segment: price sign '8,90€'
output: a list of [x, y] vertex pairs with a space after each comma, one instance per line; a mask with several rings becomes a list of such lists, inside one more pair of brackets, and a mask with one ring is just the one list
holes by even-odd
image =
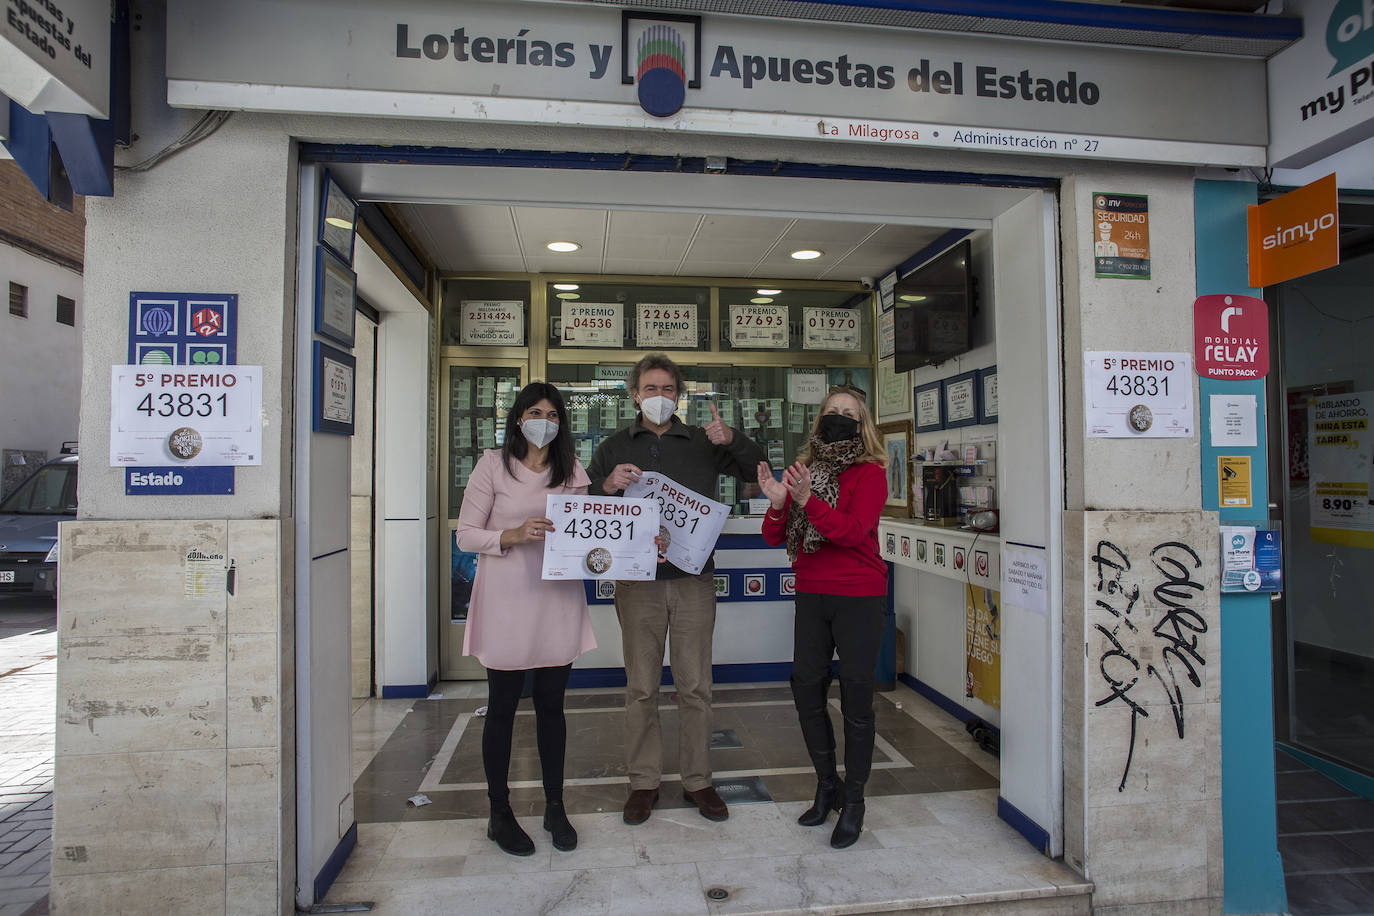
[[1188, 353], [1165, 353], [1093, 351], [1084, 353], [1086, 413], [1087, 432], [1090, 437], [1117, 438], [1146, 438], [1191, 437], [1194, 431], [1192, 358]]
[[261, 367], [236, 365], [213, 369], [176, 366], [112, 365], [110, 466], [229, 466], [262, 464], [261, 425]]
[[580, 579], [653, 580], [657, 569], [657, 548], [653, 538], [659, 533], [660, 513], [655, 500], [615, 497], [548, 495], [545, 512], [554, 527], [545, 537], [542, 579]]

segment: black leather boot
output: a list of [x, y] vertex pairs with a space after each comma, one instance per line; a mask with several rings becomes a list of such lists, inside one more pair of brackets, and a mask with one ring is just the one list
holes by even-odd
[[509, 804], [493, 804], [487, 830], [487, 837], [497, 843], [504, 853], [519, 856], [531, 856], [535, 851], [535, 845], [518, 823]]
[[570, 851], [576, 849], [578, 837], [575, 830], [569, 821], [562, 801], [551, 801], [546, 803], [546, 808], [543, 820], [543, 828], [551, 834], [554, 847], [560, 851]]
[[835, 739], [827, 708], [830, 680], [828, 676], [818, 682], [806, 682], [790, 681], [804, 742], [817, 774], [818, 782], [814, 804], [797, 819], [802, 826], [817, 826], [825, 823], [831, 809], [838, 810], [842, 791], [836, 767]]
[[833, 772], [833, 754], [831, 775], [819, 777], [815, 797], [812, 807], [804, 812], [798, 819], [799, 825], [811, 827], [823, 825], [826, 821], [831, 810], [841, 810], [843, 784]]
[[830, 840], [831, 846], [835, 848], [846, 848], [852, 845], [858, 840], [862, 830], [865, 812], [865, 803], [861, 794], [857, 801], [852, 801], [846, 788], [846, 799], [842, 807]]

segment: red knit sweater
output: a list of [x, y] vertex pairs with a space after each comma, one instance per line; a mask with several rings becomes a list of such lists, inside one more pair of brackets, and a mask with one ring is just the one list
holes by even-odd
[[[840, 474], [838, 495], [834, 508], [814, 495], [807, 502], [804, 510], [817, 531], [827, 539], [815, 553], [800, 552], [793, 565], [797, 592], [864, 597], [887, 595], [887, 565], [879, 556], [877, 525], [887, 497], [887, 478], [884, 470], [878, 463], [866, 462], [850, 466]], [[786, 543], [786, 520], [791, 504], [790, 496], [780, 515], [771, 508], [764, 518], [762, 534], [767, 543], [776, 546]]]

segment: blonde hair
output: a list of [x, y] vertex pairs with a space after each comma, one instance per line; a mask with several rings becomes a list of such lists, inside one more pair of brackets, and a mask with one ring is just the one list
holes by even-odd
[[[811, 436], [816, 435], [820, 420], [831, 400], [838, 395], [845, 395], [854, 399], [859, 405], [860, 410], [859, 425], [860, 436], [864, 447], [863, 452], [855, 459], [855, 463], [872, 462], [886, 469], [888, 462], [888, 457], [883, 443], [867, 405], [866, 398], [851, 389], [831, 390], [824, 400], [811, 430]], [[809, 466], [813, 460], [810, 436], [807, 443], [798, 455], [798, 460], [801, 464]]]

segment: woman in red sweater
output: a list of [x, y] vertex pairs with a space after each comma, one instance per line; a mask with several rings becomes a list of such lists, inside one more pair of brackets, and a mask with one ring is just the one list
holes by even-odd
[[[865, 813], [864, 787], [871, 769], [875, 729], [873, 702], [876, 663], [882, 639], [887, 591], [887, 565], [879, 556], [877, 524], [887, 498], [886, 455], [861, 389], [835, 385], [825, 399], [806, 448], [778, 482], [765, 462], [759, 465], [759, 485], [771, 502], [761, 532], [770, 545], [785, 544], [796, 575], [793, 672], [790, 681], [804, 739], [819, 778], [814, 803], [798, 820], [804, 826], [824, 825], [832, 808], [841, 811], [830, 840], [833, 848], [849, 847], [859, 838]], [[844, 736], [845, 781], [841, 785], [836, 768], [835, 740], [827, 709], [832, 654], [838, 651]]]

